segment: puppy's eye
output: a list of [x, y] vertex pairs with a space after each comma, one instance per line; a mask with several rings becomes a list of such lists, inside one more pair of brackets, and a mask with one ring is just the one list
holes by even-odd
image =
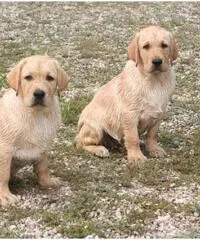
[[28, 75], [23, 78], [26, 79], [28, 81], [34, 80], [32, 79], [34, 78], [30, 75]]
[[150, 47], [150, 45], [148, 43], [144, 45], [143, 48], [144, 49], [148, 50]]
[[54, 78], [52, 77], [53, 76], [47, 75], [46, 80], [49, 81], [54, 81]]
[[162, 43], [161, 46], [163, 49], [168, 47], [168, 45], [164, 43]]

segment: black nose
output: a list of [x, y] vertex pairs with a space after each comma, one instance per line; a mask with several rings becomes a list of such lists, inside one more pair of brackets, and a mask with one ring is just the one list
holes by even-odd
[[162, 60], [160, 58], [156, 58], [152, 60], [152, 63], [156, 66], [160, 66], [162, 64]]
[[36, 99], [40, 99], [44, 98], [45, 94], [46, 93], [42, 90], [38, 89], [36, 90], [35, 90], [33, 94]]

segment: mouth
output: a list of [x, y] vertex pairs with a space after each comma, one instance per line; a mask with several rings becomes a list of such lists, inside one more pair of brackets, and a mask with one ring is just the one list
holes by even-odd
[[160, 73], [165, 72], [168, 70], [166, 69], [161, 66], [158, 67], [152, 66], [149, 70], [148, 72], [151, 73]]
[[38, 100], [36, 99], [32, 105], [31, 106], [31, 107], [40, 106], [44, 107], [47, 105], [45, 105], [43, 100]]

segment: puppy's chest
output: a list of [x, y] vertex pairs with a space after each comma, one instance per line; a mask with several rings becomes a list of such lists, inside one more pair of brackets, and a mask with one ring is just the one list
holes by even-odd
[[48, 119], [44, 119], [42, 118], [36, 120], [32, 122], [30, 120], [28, 124], [25, 123], [23, 128], [20, 134], [17, 138], [15, 142], [13, 151], [14, 153], [14, 157], [22, 161], [27, 161], [34, 160], [40, 157], [46, 151], [50, 148], [53, 140], [56, 134], [56, 127], [57, 129], [56, 123]]
[[166, 92], [162, 91], [155, 90], [149, 93], [143, 98], [141, 106], [141, 110], [140, 121], [143, 122], [155, 121], [162, 118], [164, 113], [165, 112], [168, 100], [168, 95]]

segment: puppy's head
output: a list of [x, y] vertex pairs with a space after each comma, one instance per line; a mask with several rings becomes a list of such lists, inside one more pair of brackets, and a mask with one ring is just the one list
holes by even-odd
[[138, 32], [133, 40], [130, 44], [128, 48], [128, 55], [129, 59], [135, 61], [137, 66], [142, 67], [146, 73], [156, 73], [163, 72], [167, 71], [172, 63], [177, 57], [178, 53], [176, 41], [172, 34], [160, 26], [156, 26], [152, 25], [142, 29]]
[[48, 56], [32, 56], [22, 60], [8, 73], [7, 78], [8, 83], [10, 87], [14, 89], [23, 99], [25, 105], [29, 107], [41, 106], [42, 107], [48, 107], [52, 103], [54, 93], [58, 90], [59, 91], [64, 89], [67, 85], [68, 80], [67, 75], [63, 69], [59, 65], [56, 60]]

